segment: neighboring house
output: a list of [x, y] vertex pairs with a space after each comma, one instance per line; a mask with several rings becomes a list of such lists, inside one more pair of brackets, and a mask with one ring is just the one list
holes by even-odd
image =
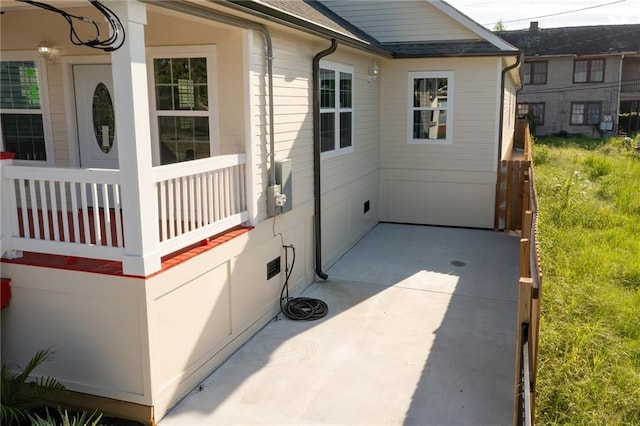
[[526, 59], [522, 68], [524, 89], [518, 93], [518, 114], [531, 114], [535, 116], [536, 126], [535, 132], [539, 135], [562, 133], [574, 134], [579, 133], [590, 136], [638, 131], [638, 120], [629, 120], [630, 115], [637, 117], [640, 110], [640, 25], [611, 25], [539, 29], [537, 22], [531, 22], [530, 28], [525, 30], [507, 31], [495, 33], [524, 52]]
[[[2, 361], [21, 366], [39, 349], [53, 345], [58, 356], [38, 369], [40, 374], [54, 376], [75, 392], [128, 402], [137, 417], [160, 418], [277, 313], [284, 268], [283, 242], [297, 247], [297, 259], [290, 282], [294, 295], [300, 292], [380, 221], [486, 228], [493, 228], [498, 163], [511, 153], [515, 114], [515, 93], [520, 87], [518, 50], [443, 2], [413, 1], [398, 2], [266, 1], [107, 2], [123, 24], [127, 42], [112, 53], [70, 43], [68, 22], [57, 14], [21, 2], [1, 1], [1, 149], [15, 154], [2, 153], [2, 277], [11, 280], [12, 299], [2, 313]], [[87, 4], [59, 2], [66, 12], [104, 22], [104, 17]], [[49, 45], [50, 60], [39, 55], [37, 48], [45, 40]]]

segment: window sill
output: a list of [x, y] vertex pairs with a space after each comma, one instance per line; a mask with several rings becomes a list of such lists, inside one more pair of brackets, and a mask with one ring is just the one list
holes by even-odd
[[410, 145], [452, 145], [452, 140], [448, 139], [425, 139], [427, 140], [419, 139], [412, 139], [407, 142]]
[[351, 147], [339, 149], [340, 150], [334, 150], [323, 152], [321, 154], [321, 160], [323, 160], [341, 156], [349, 154], [353, 152], [353, 146], [351, 146]]

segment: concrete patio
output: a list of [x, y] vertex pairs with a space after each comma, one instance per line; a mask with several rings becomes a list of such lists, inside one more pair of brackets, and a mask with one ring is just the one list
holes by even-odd
[[505, 425], [512, 424], [519, 241], [515, 236], [490, 231], [390, 224], [380, 224], [328, 271], [329, 281], [316, 281], [303, 295], [323, 299], [329, 306], [329, 316], [314, 322], [297, 322], [282, 318], [272, 321], [193, 391], [160, 422], [160, 426], [183, 425]]

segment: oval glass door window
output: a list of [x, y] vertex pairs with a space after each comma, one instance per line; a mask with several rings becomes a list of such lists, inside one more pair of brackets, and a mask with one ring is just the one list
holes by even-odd
[[115, 118], [112, 100], [108, 89], [105, 84], [99, 83], [94, 91], [92, 109], [93, 125], [98, 146], [103, 153], [108, 154], [113, 147], [115, 131]]

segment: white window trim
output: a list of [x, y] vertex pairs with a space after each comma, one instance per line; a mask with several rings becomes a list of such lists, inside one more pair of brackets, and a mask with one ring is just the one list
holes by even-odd
[[[324, 112], [334, 112], [335, 145], [333, 150], [321, 152], [321, 160], [352, 153], [355, 142], [355, 130], [354, 126], [355, 122], [355, 78], [354, 67], [329, 61], [320, 60], [320, 68], [328, 69], [336, 72], [337, 81], [335, 94], [336, 100], [334, 108], [320, 108], [320, 115]], [[339, 82], [339, 72], [351, 73], [352, 83], [352, 104], [351, 108], [339, 108], [339, 102], [340, 91]], [[340, 149], [340, 145], [339, 135], [340, 137], [339, 118], [340, 112], [351, 112], [351, 146]]]
[[153, 144], [153, 159], [156, 166], [161, 164], [158, 128], [158, 119], [159, 115], [156, 106], [155, 83], [153, 63], [154, 58], [176, 58], [205, 57], [207, 61], [207, 90], [209, 105], [209, 111], [171, 111], [171, 115], [180, 116], [205, 116], [209, 117], [210, 143], [210, 157], [219, 155], [220, 149], [218, 96], [216, 50], [216, 45], [193, 45], [189, 46], [174, 46], [146, 47], [149, 103], [150, 116], [152, 120], [151, 133]]
[[[417, 145], [448, 145], [453, 143], [453, 129], [454, 91], [454, 71], [424, 71], [422, 72], [408, 72], [407, 125], [407, 143]], [[413, 100], [414, 78], [448, 78], [447, 103], [447, 108], [439, 108], [447, 110], [446, 123], [446, 139], [413, 139]]]
[[[32, 61], [36, 63], [38, 71], [38, 82], [40, 91], [41, 109], [32, 111], [42, 114], [43, 118], [43, 129], [45, 141], [45, 146], [46, 160], [24, 160], [14, 159], [12, 163], [17, 165], [38, 166], [54, 166], [55, 162], [54, 153], [54, 144], [50, 113], [49, 104], [49, 96], [48, 94], [46, 61], [34, 51], [8, 51], [2, 52], [1, 61]], [[0, 130], [0, 151], [4, 151], [5, 147], [1, 129]], [[11, 113], [13, 110], [4, 109], [7, 113]]]

